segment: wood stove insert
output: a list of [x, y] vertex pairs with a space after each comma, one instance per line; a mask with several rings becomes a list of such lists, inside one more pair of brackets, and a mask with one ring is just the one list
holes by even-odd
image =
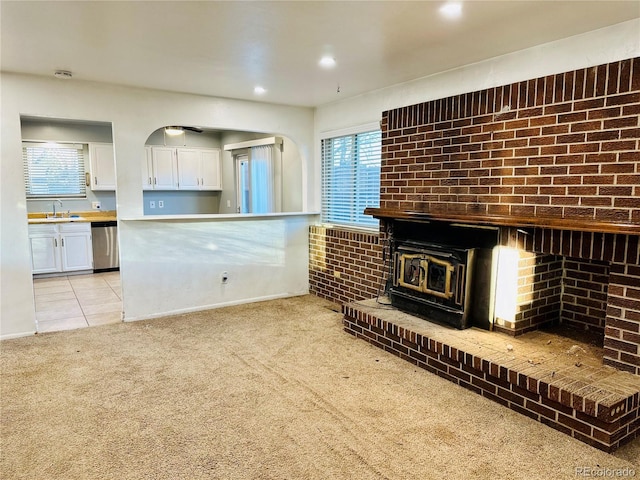
[[391, 281], [387, 289], [393, 306], [428, 320], [444, 323], [459, 329], [467, 328], [473, 325], [488, 329], [490, 325], [491, 305], [491, 263], [492, 249], [497, 243], [497, 229], [480, 229], [437, 222], [423, 223], [394, 221], [389, 229], [392, 261]]

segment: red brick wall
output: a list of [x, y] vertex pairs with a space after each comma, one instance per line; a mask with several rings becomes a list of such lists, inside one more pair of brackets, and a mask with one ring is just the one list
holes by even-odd
[[364, 233], [343, 229], [321, 226], [311, 226], [310, 231], [310, 291], [318, 296], [339, 303], [343, 303], [376, 297], [386, 277], [383, 273], [382, 245], [378, 233]]
[[481, 214], [551, 218], [572, 218], [611, 222], [640, 223], [640, 57], [609, 64], [521, 82], [391, 110], [383, 113], [383, 161], [381, 181], [381, 208], [432, 213]]
[[591, 261], [584, 261], [565, 257], [563, 264], [563, 271], [564, 275], [561, 314], [561, 322], [566, 325], [571, 325], [581, 329], [586, 329], [600, 334], [604, 333], [607, 304], [607, 294], [609, 279], [609, 264]]
[[[595, 292], [572, 286], [585, 273], [578, 264], [567, 279], [570, 293], [563, 298], [569, 321], [602, 328], [602, 321], [595, 318], [605, 309], [605, 363], [640, 374], [640, 258], [638, 236], [600, 233], [597, 223], [640, 224], [640, 57], [394, 109], [383, 113], [383, 159], [381, 181], [381, 208], [402, 211], [465, 214], [472, 218], [482, 215], [547, 219], [589, 220], [593, 222], [593, 233], [543, 228], [528, 229], [523, 236], [515, 229], [503, 228], [501, 244], [522, 244], [527, 251], [611, 263], [609, 283], [597, 280]], [[603, 271], [593, 273], [600, 280]], [[602, 298], [606, 291], [606, 306]]]
[[[611, 274], [607, 290], [605, 332], [605, 363], [640, 374], [640, 258], [638, 236], [598, 232], [598, 223], [640, 224], [640, 57], [385, 111], [382, 115], [383, 140], [380, 208], [389, 210], [465, 214], [472, 220], [479, 215], [548, 219], [591, 220], [594, 232], [585, 232], [544, 228], [525, 229], [525, 236], [512, 228], [502, 228], [501, 244], [522, 243], [526, 251], [611, 263]], [[310, 279], [312, 292], [340, 303], [377, 296], [384, 270], [379, 236], [313, 226], [310, 233], [311, 252]], [[565, 296], [567, 310], [574, 310], [569, 320], [588, 325], [603, 324], [571, 305], [578, 303]], [[593, 300], [593, 293], [573, 291], [576, 295]], [[598, 282], [597, 298], [604, 293], [603, 283]], [[521, 321], [530, 313], [522, 310]]]
[[607, 301], [607, 292], [609, 280], [609, 264], [588, 259], [579, 259], [519, 250], [517, 311], [513, 322], [496, 316], [494, 328], [498, 331], [516, 336], [543, 327], [560, 323], [582, 330], [587, 330], [604, 335]]
[[[561, 302], [561, 293], [563, 272], [562, 265], [562, 259], [553, 255], [545, 255], [521, 251], [518, 276], [518, 288], [517, 309], [515, 323], [511, 326], [512, 330], [508, 333], [518, 335], [558, 321], [561, 316], [562, 307]], [[495, 322], [499, 325], [499, 318]]]
[[[611, 264], [610, 276], [608, 288], [608, 302], [604, 344], [605, 348], [604, 359], [605, 364], [640, 375], [640, 256], [636, 237], [635, 248], [635, 261], [623, 264], [615, 262]], [[633, 252], [633, 248], [628, 250]]]

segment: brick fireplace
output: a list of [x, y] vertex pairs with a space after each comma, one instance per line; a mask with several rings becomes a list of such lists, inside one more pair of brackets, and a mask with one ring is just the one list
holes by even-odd
[[[473, 385], [473, 390], [607, 451], [638, 435], [640, 389], [640, 59], [636, 58], [445, 98], [382, 112], [383, 149], [380, 207], [366, 210], [382, 221], [378, 236], [314, 225], [311, 230], [310, 288], [318, 295], [345, 304], [345, 330], [461, 384]], [[389, 321], [348, 302], [376, 297], [384, 283], [389, 268], [383, 257], [389, 224], [396, 221], [463, 225], [498, 229], [499, 246], [511, 249], [517, 255], [518, 285], [513, 316], [502, 318], [496, 310], [489, 335], [508, 334], [514, 341], [545, 325], [558, 323], [601, 336], [602, 368], [615, 373], [625, 388], [590, 384], [579, 375], [561, 386], [544, 380], [535, 372], [530, 376], [498, 359], [486, 359]], [[610, 394], [604, 403], [589, 394], [595, 391]], [[552, 413], [542, 409], [552, 402]]]

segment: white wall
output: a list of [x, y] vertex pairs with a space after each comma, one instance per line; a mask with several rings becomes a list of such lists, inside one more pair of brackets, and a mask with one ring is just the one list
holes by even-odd
[[[398, 85], [364, 94], [344, 101], [332, 103], [317, 108], [315, 122], [315, 177], [320, 177], [320, 136], [321, 132], [367, 124], [380, 121], [384, 111], [460, 94], [587, 67], [640, 56], [640, 18], [616, 25], [499, 57]], [[320, 204], [320, 191], [316, 190], [313, 202], [316, 210]]]
[[[116, 157], [118, 217], [141, 217], [143, 210], [140, 161], [145, 154], [144, 145], [151, 133], [165, 125], [197, 125], [209, 128], [272, 133], [289, 137], [297, 144], [303, 163], [310, 162], [313, 137], [313, 113], [311, 109], [130, 88], [75, 80], [70, 81], [7, 73], [0, 75], [1, 110], [0, 155], [0, 337], [5, 338], [33, 333], [35, 329], [35, 314], [28, 244], [26, 201], [22, 176], [20, 115], [112, 123]], [[240, 301], [238, 296], [226, 296], [209, 288], [219, 278], [213, 273], [198, 271], [199, 279], [192, 278], [193, 270], [166, 263], [164, 258], [179, 247], [184, 235], [169, 224], [159, 223], [152, 230], [146, 221], [120, 222], [120, 245], [124, 311], [138, 317], [160, 313], [157, 304], [167, 311], [177, 311], [185, 308], [179, 297], [181, 285], [190, 285], [189, 298], [198, 303], [189, 306], [195, 308]], [[304, 266], [303, 273], [287, 253], [286, 274], [276, 277], [280, 294], [303, 291], [308, 280], [305, 258], [298, 259]], [[285, 253], [290, 248], [299, 253], [300, 217], [264, 219], [277, 225], [286, 224], [283, 237]], [[173, 291], [147, 289], [144, 284], [151, 276], [146, 272], [153, 272], [155, 284], [172, 284]], [[264, 292], [247, 290], [244, 295], [247, 299], [276, 295], [270, 285]], [[219, 237], [224, 231], [216, 230], [217, 240], [233, 245], [235, 230], [229, 229], [229, 238]], [[159, 234], [164, 241], [155, 251], [150, 249]], [[192, 258], [197, 259], [201, 252], [200, 247], [193, 247]], [[304, 184], [316, 184], [317, 178], [305, 177]], [[273, 272], [270, 265], [263, 273], [266, 279]], [[311, 202], [308, 195], [303, 200], [303, 209]], [[191, 246], [187, 245], [182, 253], [187, 258]], [[163, 264], [167, 267], [158, 272], [155, 264]], [[289, 288], [292, 282], [303, 288]], [[262, 264], [257, 264], [256, 272], [262, 271]]]
[[[145, 247], [137, 249], [130, 248], [121, 254], [122, 261], [131, 268], [125, 287], [134, 294], [136, 301], [125, 304], [125, 320], [133, 320], [239, 303], [308, 293], [308, 241], [309, 221], [305, 215], [286, 217], [254, 217], [246, 216], [232, 220], [218, 219], [207, 220], [135, 221], [120, 221], [120, 231], [132, 242]], [[224, 272], [229, 279], [225, 284], [221, 281]]]

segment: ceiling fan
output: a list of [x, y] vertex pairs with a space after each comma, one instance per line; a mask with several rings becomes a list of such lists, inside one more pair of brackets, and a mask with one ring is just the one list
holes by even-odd
[[182, 134], [186, 131], [191, 131], [197, 133], [202, 133], [204, 130], [198, 127], [182, 126], [168, 126], [164, 128], [164, 132], [168, 135], [173, 136]]

